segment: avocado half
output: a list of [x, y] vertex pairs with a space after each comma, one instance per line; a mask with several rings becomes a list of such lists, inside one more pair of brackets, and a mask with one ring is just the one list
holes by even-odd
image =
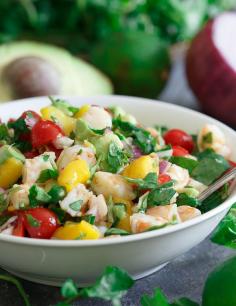
[[36, 96], [56, 94], [87, 96], [97, 94], [108, 94], [112, 93], [112, 86], [110, 80], [102, 73], [94, 67], [86, 62], [72, 55], [64, 49], [50, 45], [35, 42], [25, 41], [5, 44], [0, 46], [0, 101], [8, 101], [14, 99]]
[[167, 46], [156, 34], [152, 34], [141, 32], [130, 32], [114, 33], [108, 38], [96, 46], [92, 51], [90, 55], [90, 62], [100, 69], [111, 78], [115, 88], [115, 92], [119, 94], [130, 95], [152, 98], [156, 98], [163, 88], [168, 78], [170, 66], [170, 59]]

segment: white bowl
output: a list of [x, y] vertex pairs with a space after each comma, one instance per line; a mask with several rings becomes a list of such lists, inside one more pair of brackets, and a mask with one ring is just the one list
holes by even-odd
[[[46, 240], [14, 237], [0, 234], [0, 265], [10, 272], [28, 280], [50, 285], [60, 285], [66, 278], [71, 277], [81, 285], [91, 283], [104, 269], [108, 265], [113, 265], [125, 268], [136, 280], [157, 270], [164, 264], [190, 249], [199, 243], [210, 234], [225, 215], [230, 207], [236, 200], [235, 190], [226, 201], [216, 208], [196, 218], [174, 226], [131, 236], [91, 241], [68, 241]], [[98, 96], [86, 98], [67, 97], [68, 101], [75, 105], [80, 105], [86, 103], [97, 104], [105, 106], [112, 105], [119, 105], [134, 115], [144, 124], [150, 126], [157, 124], [180, 128], [193, 133], [197, 132], [205, 123], [214, 123], [222, 129], [232, 147], [232, 157], [236, 161], [236, 147], [232, 145], [236, 142], [236, 132], [218, 121], [200, 113], [181, 107], [156, 101], [132, 97], [110, 96]], [[0, 105], [0, 116], [3, 120], [20, 115], [25, 109], [38, 110], [49, 103], [48, 97], [27, 99]]]

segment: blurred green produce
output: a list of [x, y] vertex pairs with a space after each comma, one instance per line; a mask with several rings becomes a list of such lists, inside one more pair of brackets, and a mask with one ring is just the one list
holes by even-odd
[[[90, 60], [89, 54], [93, 54], [92, 61], [99, 65], [94, 59], [94, 49], [103, 48], [110, 59], [115, 48], [122, 49], [123, 45], [114, 46], [116, 40], [113, 33], [119, 33], [119, 42], [126, 42], [125, 50], [120, 54], [118, 50], [115, 54], [118, 61], [116, 68], [120, 66], [123, 55], [127, 55], [132, 63], [132, 70], [129, 75], [123, 74], [119, 71], [115, 72], [111, 67], [111, 63], [108, 64], [104, 61], [98, 66], [104, 71], [111, 75], [118, 93], [124, 93], [131, 94], [135, 93], [134, 87], [140, 86], [140, 76], [135, 74], [141, 73], [137, 66], [143, 64], [145, 57], [146, 65], [143, 69], [143, 75], [142, 79], [147, 84], [142, 84], [146, 89], [136, 91], [138, 95], [152, 97], [156, 86], [156, 96], [163, 85], [163, 70], [168, 71], [168, 62], [165, 55], [164, 65], [157, 69], [156, 65], [161, 62], [163, 55], [171, 45], [181, 41], [190, 40], [199, 30], [207, 20], [222, 11], [236, 7], [235, 0], [56, 0], [0, 0], [0, 44], [14, 40], [37, 40], [63, 46], [73, 53], [81, 55]], [[150, 47], [150, 35], [156, 36], [155, 48], [157, 49], [156, 59], [151, 52], [140, 52], [133, 46], [127, 46], [137, 40], [137, 32], [141, 32], [142, 38]], [[153, 74], [156, 67], [156, 76], [154, 80], [149, 79]], [[116, 80], [123, 82], [122, 86], [117, 86]], [[114, 44], [109, 49], [108, 41]], [[127, 83], [128, 76], [133, 78]], [[149, 65], [154, 62], [154, 66]]]

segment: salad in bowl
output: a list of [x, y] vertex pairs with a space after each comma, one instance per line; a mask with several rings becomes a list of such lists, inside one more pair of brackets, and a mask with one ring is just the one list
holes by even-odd
[[224, 134], [218, 126], [211, 123], [204, 124], [194, 136], [182, 129], [160, 126], [157, 120], [156, 126], [144, 126], [131, 114], [127, 113], [119, 106], [104, 107], [94, 104], [85, 104], [77, 108], [64, 100], [51, 97], [49, 105], [42, 107], [39, 113], [26, 108], [19, 117], [0, 123], [0, 235], [59, 240], [93, 240], [132, 235], [176, 225], [197, 217], [221, 204], [228, 197], [228, 183], [204, 201], [199, 201], [197, 196], [235, 164], [230, 159], [231, 151]]

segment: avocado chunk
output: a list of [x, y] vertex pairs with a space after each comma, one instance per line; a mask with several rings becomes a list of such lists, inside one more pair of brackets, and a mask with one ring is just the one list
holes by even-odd
[[121, 33], [114, 33], [92, 50], [90, 57], [91, 63], [93, 63], [111, 78], [115, 87], [115, 92], [119, 94], [130, 95], [154, 98], [158, 95], [166, 83], [170, 66], [170, 61], [167, 47], [157, 35], [140, 32], [123, 32]]
[[92, 138], [94, 138], [98, 137], [99, 135], [94, 132], [88, 125], [86, 121], [82, 119], [78, 119], [76, 122], [75, 135], [76, 139], [80, 141], [82, 141], [86, 140], [92, 142], [91, 139], [93, 139], [93, 142], [97, 141], [96, 140]]
[[0, 46], [0, 101], [7, 101], [13, 99], [23, 98], [32, 96], [49, 95], [55, 94], [66, 95], [66, 94], [73, 95], [86, 96], [96, 94], [109, 94], [113, 91], [111, 83], [107, 77], [93, 66], [78, 58], [73, 56], [64, 49], [41, 43], [23, 41], [4, 44]]
[[8, 145], [2, 145], [4, 146], [0, 147], [0, 165], [4, 163], [7, 159], [12, 158], [14, 158], [21, 161], [23, 163], [25, 160], [25, 158], [23, 154], [17, 149], [12, 146]]

